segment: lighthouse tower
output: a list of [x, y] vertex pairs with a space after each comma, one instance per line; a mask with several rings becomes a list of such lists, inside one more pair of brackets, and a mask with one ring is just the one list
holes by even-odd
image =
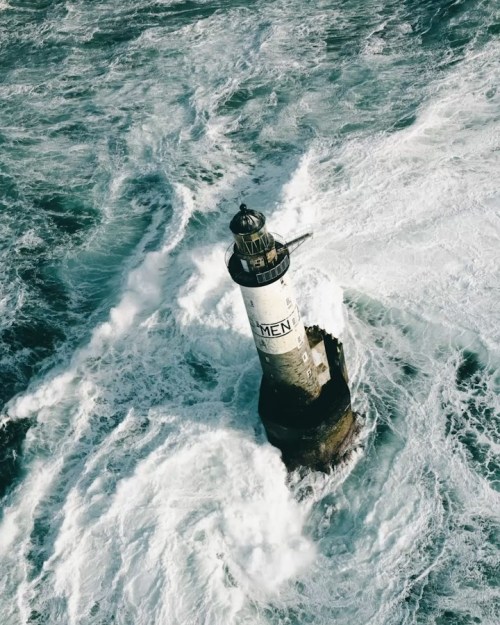
[[267, 231], [264, 215], [243, 205], [229, 224], [235, 240], [229, 251], [227, 266], [232, 279], [240, 286], [263, 372], [259, 403], [259, 411], [270, 442], [281, 449], [284, 460], [288, 466], [306, 465], [315, 468], [324, 468], [338, 461], [345, 453], [356, 429], [356, 423], [351, 408], [346, 371], [341, 343], [316, 326], [307, 329], [302, 321], [288, 274], [290, 263], [290, 250], [306, 238], [305, 236], [286, 244]]

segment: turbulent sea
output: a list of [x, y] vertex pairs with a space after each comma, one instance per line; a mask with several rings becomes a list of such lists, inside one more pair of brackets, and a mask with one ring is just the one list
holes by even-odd
[[[191, 0], [179, 1], [1, 0], [0, 13], [0, 625], [499, 625], [500, 619], [500, 3], [496, 0]], [[286, 474], [279, 452], [268, 444], [257, 414], [260, 368], [239, 291], [227, 274], [223, 255], [230, 241], [228, 223], [241, 201], [266, 213], [271, 230], [289, 238], [312, 229], [315, 237], [293, 254], [291, 273], [304, 319], [338, 334], [345, 344], [355, 409], [366, 416], [358, 444], [347, 463], [331, 473]]]

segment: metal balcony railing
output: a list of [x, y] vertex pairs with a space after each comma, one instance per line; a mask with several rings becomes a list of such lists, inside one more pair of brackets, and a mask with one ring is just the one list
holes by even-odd
[[290, 262], [290, 258], [287, 253], [282, 260], [276, 265], [270, 269], [266, 271], [256, 274], [257, 283], [261, 284], [272, 280], [282, 274], [288, 269]]

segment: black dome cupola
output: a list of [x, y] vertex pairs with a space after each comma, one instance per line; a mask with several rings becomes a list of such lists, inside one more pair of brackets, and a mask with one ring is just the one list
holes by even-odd
[[266, 220], [263, 214], [254, 210], [248, 209], [246, 204], [242, 203], [239, 208], [239, 212], [233, 217], [230, 223], [230, 228], [234, 235], [243, 235], [254, 234], [263, 228]]

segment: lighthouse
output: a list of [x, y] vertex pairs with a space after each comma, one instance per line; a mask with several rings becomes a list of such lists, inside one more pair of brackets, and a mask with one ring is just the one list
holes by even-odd
[[281, 450], [284, 461], [289, 468], [304, 466], [323, 470], [340, 461], [347, 451], [357, 429], [357, 423], [352, 408], [342, 345], [338, 340], [317, 326], [304, 327], [289, 277], [290, 253], [310, 235], [305, 235], [287, 243], [268, 231], [264, 215], [241, 204], [239, 211], [231, 220], [230, 226], [234, 239], [227, 256], [227, 266], [231, 277], [240, 287], [263, 372], [259, 400], [259, 412], [270, 442]]

